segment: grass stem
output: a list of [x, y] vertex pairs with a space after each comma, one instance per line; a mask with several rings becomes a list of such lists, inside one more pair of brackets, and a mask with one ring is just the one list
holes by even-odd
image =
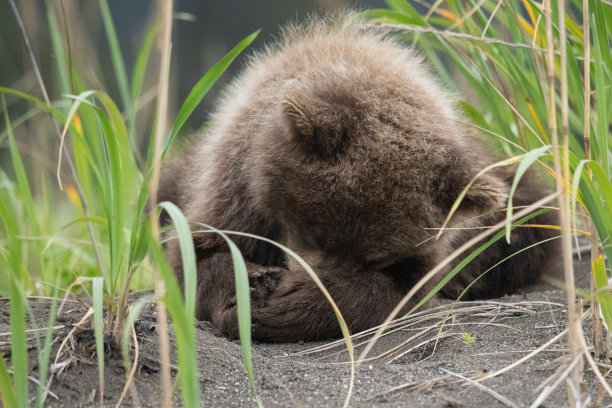
[[[168, 97], [170, 62], [173, 2], [169, 0], [159, 0], [158, 6], [162, 13], [163, 23], [162, 51], [160, 58], [160, 62], [158, 103], [157, 124], [153, 142], [154, 143], [152, 169], [152, 174], [149, 185], [150, 199], [153, 204], [157, 202], [160, 173], [162, 149], [167, 126]], [[169, 346], [169, 339], [167, 329], [167, 314], [166, 307], [162, 299], [166, 294], [165, 284], [161, 275], [157, 274], [155, 287], [158, 309], [158, 322], [160, 345], [161, 379], [163, 394], [162, 406], [170, 408], [172, 401], [172, 385], [170, 373]], [[158, 241], [160, 236], [159, 226], [155, 210], [150, 215], [152, 236]]]
[[[568, 335], [571, 360], [582, 359], [581, 341], [582, 331], [580, 324], [581, 320], [577, 310], [575, 295], [575, 285], [571, 244], [571, 231], [569, 207], [570, 190], [564, 184], [563, 180], [570, 180], [569, 165], [569, 141], [567, 59], [565, 17], [565, 0], [557, 0], [558, 10], [561, 78], [560, 82], [561, 92], [561, 115], [563, 150], [563, 165], [560, 156], [559, 139], [557, 129], [555, 80], [556, 80], [553, 49], [554, 43], [552, 24], [553, 13], [550, 0], [545, 0], [545, 9], [547, 54], [547, 72], [549, 96], [548, 102], [549, 120], [549, 127], [553, 144], [553, 151], [556, 185], [557, 192], [559, 196], [560, 221], [562, 237], [562, 255], [568, 303]], [[583, 406], [582, 402], [584, 398], [581, 387], [583, 368], [583, 362], [579, 360], [568, 376], [568, 398], [570, 407]]]

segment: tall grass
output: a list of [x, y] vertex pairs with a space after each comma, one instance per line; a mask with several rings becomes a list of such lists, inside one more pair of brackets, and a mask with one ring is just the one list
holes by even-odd
[[[128, 298], [132, 289], [152, 288], [156, 269], [160, 289], [156, 293], [161, 315], [166, 306], [174, 324], [178, 351], [179, 379], [183, 402], [187, 406], [198, 406], [200, 398], [199, 378], [195, 354], [195, 284], [188, 285], [184, 297], [163, 254], [157, 231], [156, 210], [152, 215], [152, 223], [148, 218], [147, 200], [152, 192], [154, 203], [161, 159], [189, 116], [229, 65], [256, 37], [257, 33], [248, 36], [215, 65], [193, 88], [174, 121], [166, 120], [171, 22], [173, 18], [185, 19], [185, 15], [172, 15], [172, 2], [162, 2], [165, 19], [152, 25], [146, 34], [132, 73], [128, 74], [106, 0], [100, 0], [99, 4], [121, 99], [119, 103], [84, 79], [79, 66], [75, 66], [68, 32], [57, 20], [57, 11], [50, 2], [46, 11], [62, 96], [47, 95], [46, 82], [32, 57], [32, 69], [38, 78], [37, 87], [45, 96], [43, 100], [17, 89], [0, 86], [4, 126], [0, 138], [0, 142], [8, 144], [11, 166], [0, 169], [0, 218], [4, 227], [0, 242], [0, 295], [10, 297], [12, 345], [10, 362], [12, 371], [0, 355], [0, 397], [4, 406], [28, 406], [28, 357], [25, 330], [25, 316], [28, 309], [27, 294], [57, 295], [55, 288], [71, 288], [78, 293], [91, 293], [100, 383], [100, 402], [104, 393], [103, 375], [104, 371], [103, 336], [111, 333], [119, 344], [132, 329], [135, 311], [131, 313]], [[156, 120], [148, 131], [151, 135], [148, 153], [143, 163], [136, 148], [135, 121], [152, 46], [160, 32], [164, 32], [162, 60], [166, 64], [160, 75]], [[175, 223], [183, 249], [185, 280], [195, 282], [195, 265], [190, 230], [179, 210], [163, 204]], [[171, 403], [172, 392], [169, 374], [169, 352], [163, 348], [168, 338], [160, 338], [165, 406]], [[45, 347], [39, 344], [41, 387], [45, 388], [49, 357], [50, 328]], [[20, 100], [27, 103], [29, 109], [14, 120], [9, 113]], [[253, 378], [250, 356], [250, 341], [242, 342], [249, 378]], [[36, 157], [45, 157], [45, 166], [24, 157], [24, 147]], [[46, 393], [38, 391], [36, 405], [43, 406]], [[40, 128], [36, 136], [28, 138], [28, 126]], [[22, 29], [25, 45], [33, 57], [27, 38], [27, 32]], [[11, 1], [17, 21], [21, 21], [19, 11]], [[48, 328], [53, 326], [54, 313], [52, 313]], [[163, 321], [159, 331], [166, 328]]]
[[[576, 228], [576, 211], [585, 211], [592, 222], [592, 293], [596, 354], [600, 357], [605, 356], [607, 334], [599, 323], [599, 303], [608, 328], [612, 322], [612, 307], [609, 280], [605, 265], [612, 260], [612, 170], [610, 164], [612, 153], [610, 146], [612, 111], [609, 101], [612, 96], [612, 55], [610, 49], [612, 37], [612, 5], [600, 0], [577, 0], [540, 3], [528, 0], [518, 2], [455, 0], [437, 0], [423, 15], [404, 0], [387, 0], [390, 10], [372, 10], [364, 13], [374, 22], [385, 26], [416, 46], [427, 58], [440, 77], [452, 88], [455, 69], [465, 80], [464, 92], [469, 96], [460, 103], [463, 112], [479, 132], [501, 151], [513, 156], [542, 149], [550, 153], [537, 157], [537, 164], [556, 181], [563, 238], [563, 253], [568, 301], [569, 337], [572, 361], [576, 360], [569, 382], [571, 406], [579, 406], [586, 398], [580, 384], [582, 380], [582, 358], [586, 359], [608, 392], [612, 392], [596, 367], [585, 342], [574, 293], [571, 230]], [[561, 143], [558, 139], [557, 129], [561, 129]]]

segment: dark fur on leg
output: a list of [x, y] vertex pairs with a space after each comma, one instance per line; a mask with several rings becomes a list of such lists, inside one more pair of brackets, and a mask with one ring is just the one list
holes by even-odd
[[[551, 228], [529, 227], [517, 226], [511, 233], [510, 245], [503, 237], [470, 262], [465, 268], [441, 290], [444, 295], [451, 298], [456, 298], [470, 285], [469, 290], [462, 296], [463, 300], [494, 298], [513, 293], [522, 288], [540, 281], [542, 275], [545, 270], [555, 268], [554, 254], [560, 253], [560, 243], [557, 238], [521, 251], [530, 245], [560, 236], [560, 231]], [[513, 207], [528, 206], [543, 197], [542, 186], [534, 181], [534, 174], [530, 172], [520, 181], [513, 199]], [[559, 225], [558, 212], [554, 209], [528, 220], [524, 224], [551, 226]], [[505, 219], [506, 211], [501, 210], [484, 215], [482, 225], [494, 225]], [[497, 170], [498, 175], [510, 184], [514, 178], [515, 166]], [[465, 230], [457, 237], [455, 243], [462, 244], [483, 230]], [[498, 262], [511, 256], [511, 258], [490, 270]], [[464, 253], [468, 254], [479, 246], [475, 246]], [[452, 265], [457, 264], [462, 258]], [[481, 276], [488, 269], [487, 273]]]

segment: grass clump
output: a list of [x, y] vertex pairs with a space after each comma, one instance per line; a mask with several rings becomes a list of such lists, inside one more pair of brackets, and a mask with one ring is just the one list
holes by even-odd
[[[451, 88], [455, 86], [451, 79], [458, 74], [463, 80], [463, 93], [468, 96], [461, 103], [462, 110], [477, 130], [499, 150], [509, 156], [522, 156], [519, 172], [535, 162], [556, 182], [562, 234], [565, 277], [565, 287], [568, 292], [571, 358], [572, 364], [570, 405], [579, 405], [587, 398], [580, 390], [582, 359], [586, 359], [608, 393], [612, 391], [597, 369], [586, 347], [576, 306], [572, 260], [572, 230], [577, 231], [575, 212], [586, 212], [592, 222], [591, 232], [593, 272], [592, 291], [595, 353], [600, 359], [610, 352], [605, 340], [608, 336], [599, 321], [598, 300], [606, 323], [612, 320], [608, 272], [605, 267], [612, 259], [612, 199], [611, 138], [612, 110], [609, 102], [612, 95], [612, 55], [610, 49], [612, 37], [612, 7], [609, 2], [598, 0], [543, 2], [527, 0], [515, 2], [458, 0], [442, 0], [426, 6], [427, 11], [421, 14], [408, 2], [401, 0], [386, 0], [390, 10], [372, 10], [364, 13], [372, 22], [382, 25], [417, 47], [428, 59], [438, 74]], [[512, 225], [508, 211], [507, 231]]]
[[[180, 211], [169, 203], [161, 205], [170, 214], [182, 245], [186, 281], [190, 281], [184, 297], [166, 260], [155, 230], [157, 210], [152, 210], [153, 224], [147, 219], [152, 209], [147, 206], [150, 193], [157, 190], [154, 174], [158, 174], [161, 159], [187, 119], [228, 66], [256, 38], [257, 33], [248, 36], [215, 65], [194, 87], [173, 122], [166, 126], [162, 120], [167, 111], [167, 72], [160, 74], [158, 108], [152, 127], [143, 131], [150, 134], [147, 157], [141, 157], [136, 147], [139, 143], [135, 125], [153, 45], [160, 33], [164, 32], [162, 59], [169, 59], [171, 23], [173, 19], [186, 19], [184, 14], [173, 15], [172, 3], [168, 2], [162, 11], [163, 20], [153, 24], [146, 33], [132, 72], [129, 77], [106, 0], [99, 0], [99, 6], [111, 54], [114, 75], [122, 101], [118, 104], [105, 92], [94, 90], [96, 85], [86, 81], [73, 61], [70, 39], [57, 20], [57, 9], [49, 2], [46, 9], [58, 78], [62, 96], [52, 101], [30, 48], [38, 90], [44, 95], [43, 99], [7, 86], [0, 86], [4, 126], [0, 135], [0, 142], [8, 143], [11, 167], [0, 170], [0, 217], [5, 231], [0, 236], [0, 295], [11, 297], [11, 371], [0, 355], [0, 395], [4, 406], [28, 406], [28, 358], [25, 326], [29, 295], [57, 296], [57, 288], [91, 296], [92, 325], [95, 329], [96, 349], [100, 380], [99, 399], [104, 396], [104, 336], [111, 335], [117, 344], [123, 344], [125, 358], [129, 360], [128, 347], [136, 314], [142, 305], [131, 309], [128, 299], [133, 291], [152, 287], [155, 275], [163, 290], [156, 292], [157, 300], [167, 307], [174, 324], [178, 350], [179, 380], [183, 401], [188, 406], [199, 406], [200, 394], [195, 346], [195, 264], [190, 229]], [[36, 406], [44, 405], [51, 336], [54, 316], [52, 312], [44, 347], [38, 343], [41, 366]], [[38, 134], [25, 142], [15, 135], [28, 125], [40, 127]], [[30, 154], [45, 156], [42, 165], [33, 160], [24, 160], [23, 153], [25, 145], [40, 147]], [[242, 341], [249, 377], [253, 378], [250, 356], [250, 341]], [[16, 5], [11, 2], [16, 19], [20, 24], [27, 48], [30, 44]], [[27, 110], [13, 121], [9, 113], [15, 105], [25, 106]], [[169, 374], [165, 381], [165, 403], [170, 404], [172, 389]], [[167, 362], [161, 371], [170, 372]], [[154, 139], [157, 130], [162, 136]]]

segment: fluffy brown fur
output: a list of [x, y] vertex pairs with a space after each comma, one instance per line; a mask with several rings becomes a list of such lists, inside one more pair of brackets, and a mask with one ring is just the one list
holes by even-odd
[[[444, 234], [440, 240], [431, 240], [432, 228], [440, 227], [455, 199], [480, 170], [494, 160], [457, 120], [451, 96], [442, 90], [416, 55], [382, 34], [362, 31], [352, 25], [316, 22], [305, 27], [288, 29], [281, 44], [254, 58], [242, 76], [233, 83], [220, 104], [207, 133], [191, 146], [183, 162], [165, 167], [160, 199], [176, 202], [190, 222], [203, 222], [220, 229], [246, 232], [270, 238], [295, 250], [316, 272], [337, 303], [353, 333], [379, 324], [418, 280], [456, 247], [478, 232], [453, 230]], [[342, 334], [331, 307], [303, 269], [276, 247], [254, 239], [232, 237], [246, 258], [252, 289], [252, 328], [254, 338], [269, 341], [289, 341], [327, 338]], [[198, 275], [196, 317], [213, 323], [229, 336], [237, 335], [233, 266], [227, 246], [215, 233], [194, 234]], [[517, 256], [488, 273], [467, 293], [469, 297], [495, 297], [537, 280], [553, 244], [545, 244]], [[508, 168], [479, 177], [467, 195], [453, 221], [457, 223], [485, 213], [469, 226], [489, 225], [502, 219], [512, 173]], [[444, 288], [443, 293], [454, 297], [488, 267], [523, 247], [551, 236], [547, 230], [522, 228], [514, 231], [511, 245], [500, 242], [481, 255]], [[529, 204], [540, 197], [540, 186], [523, 182], [514, 200], [515, 206]], [[178, 244], [175, 239], [168, 244], [167, 253], [179, 278], [182, 274]], [[423, 288], [416, 301], [423, 297], [444, 274]], [[546, 214], [535, 221], [545, 224], [556, 222]]]

